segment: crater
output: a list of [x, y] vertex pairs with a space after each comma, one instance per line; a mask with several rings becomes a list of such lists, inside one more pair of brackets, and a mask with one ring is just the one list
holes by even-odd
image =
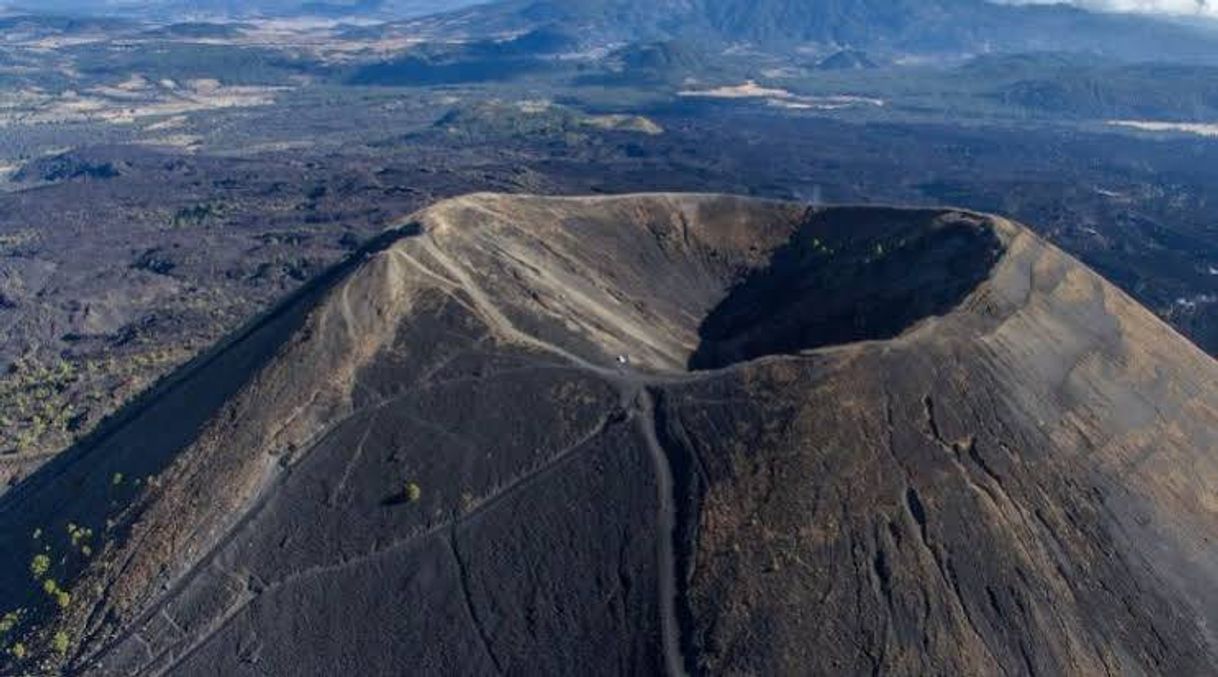
[[953, 210], [876, 207], [813, 208], [802, 204], [723, 196], [658, 194], [601, 198], [550, 198], [480, 195], [447, 202], [427, 212], [428, 230], [436, 245], [481, 297], [495, 298], [494, 311], [483, 315], [505, 319], [515, 330], [591, 363], [612, 364], [615, 357], [645, 371], [676, 373], [719, 369], [736, 363], [841, 344], [892, 339], [927, 318], [948, 313], [986, 280], [1004, 249], [992, 219]]
[[960, 214], [891, 209], [843, 208], [814, 213], [760, 267], [746, 271], [709, 312], [698, 328], [699, 343], [687, 362], [691, 371], [714, 369], [775, 354], [787, 354], [839, 344], [892, 339], [924, 319], [949, 312], [986, 279], [1002, 252], [1001, 243], [989, 223]]

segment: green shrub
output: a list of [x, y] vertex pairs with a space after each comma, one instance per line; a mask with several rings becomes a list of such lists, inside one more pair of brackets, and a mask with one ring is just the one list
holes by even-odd
[[70, 522], [66, 527], [73, 547], [78, 547], [92, 537], [93, 533], [90, 528], [80, 527]]
[[50, 557], [42, 553], [34, 556], [31, 561], [30, 568], [31, 572], [36, 579], [41, 579], [49, 570], [51, 563]]
[[6, 613], [3, 617], [0, 617], [0, 635], [6, 634], [10, 632], [16, 627], [20, 620], [20, 614], [15, 611]]
[[54, 650], [61, 655], [63, 655], [67, 653], [70, 643], [70, 639], [66, 633], [62, 631], [57, 631], [53, 637], [51, 645]]

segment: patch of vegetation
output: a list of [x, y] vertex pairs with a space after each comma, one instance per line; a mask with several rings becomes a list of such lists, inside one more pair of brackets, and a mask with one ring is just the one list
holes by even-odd
[[22, 659], [25, 654], [25, 646], [20, 642], [13, 643], [10, 647], [10, 637], [19, 625], [24, 614], [24, 609], [17, 610], [8, 612], [0, 617], [0, 650], [4, 650], [18, 660]]
[[54, 651], [62, 656], [66, 654], [70, 646], [70, 639], [66, 632], [62, 631], [57, 631], [52, 638], [51, 646]]
[[78, 369], [72, 364], [62, 359], [49, 363], [42, 363], [23, 359], [15, 362], [6, 375], [0, 377], [0, 420], [0, 445], [18, 453], [31, 451], [45, 438], [57, 438], [66, 441], [71, 423], [76, 414], [73, 405], [67, 401], [66, 393], [79, 379]]
[[420, 45], [406, 55], [399, 58], [358, 68], [348, 79], [351, 84], [374, 86], [410, 86], [507, 81], [526, 75], [556, 70], [561, 62], [541, 57], [556, 54], [575, 47], [577, 42], [565, 34], [545, 29], [540, 29], [508, 40], [492, 40], [475, 42]]
[[226, 45], [216, 45], [197, 42], [161, 42], [156, 49], [114, 49], [103, 41], [71, 47], [63, 51], [73, 57], [74, 66], [85, 77], [100, 80], [109, 80], [128, 77], [132, 73], [155, 73], [156, 77], [182, 82], [197, 79], [213, 78], [222, 73], [226, 85], [269, 85], [288, 84], [294, 76], [310, 73], [316, 71], [316, 64], [308, 59], [297, 59], [280, 50], [249, 47], [234, 49]]
[[6, 612], [0, 619], [0, 636], [6, 635], [16, 628], [21, 619], [21, 610]]
[[[56, 564], [49, 542], [42, 545], [44, 551], [33, 555], [29, 567], [34, 580], [35, 590], [46, 596], [49, 604], [47, 608], [47, 625], [24, 628], [20, 638], [27, 642], [36, 637], [40, 647], [49, 635], [48, 650], [60, 656], [65, 656], [71, 645], [71, 637], [64, 631], [50, 633], [57, 623], [57, 617], [72, 605], [73, 596], [59, 578], [49, 575]], [[26, 616], [25, 608], [0, 615], [0, 650], [17, 661], [24, 659], [29, 653], [23, 642], [9, 643], [16, 638], [15, 632]], [[87, 543], [94, 533], [92, 529], [69, 522], [65, 527], [67, 538], [81, 555], [88, 556], [91, 551]], [[42, 529], [35, 529], [33, 541], [44, 542]], [[69, 563], [66, 555], [58, 564], [64, 566]]]
[[78, 549], [83, 545], [87, 545], [88, 540], [92, 537], [93, 533], [92, 529], [78, 526], [73, 523], [69, 523], [66, 528], [70, 538], [72, 546]]
[[697, 41], [678, 40], [629, 44], [609, 55], [602, 72], [581, 76], [578, 81], [586, 85], [633, 86], [645, 85], [656, 86], [678, 86], [688, 78], [695, 77], [702, 79], [723, 74], [725, 70], [724, 59], [700, 45]]
[[44, 358], [29, 356], [17, 360], [0, 379], [0, 453], [40, 453], [64, 448], [89, 431], [91, 426], [124, 404], [129, 398], [142, 390], [169, 365], [178, 363], [190, 354], [187, 349], [159, 348], [118, 357], [111, 355], [98, 359], [64, 359], [60, 357]]
[[71, 153], [66, 153], [52, 157], [37, 159], [24, 166], [13, 175], [13, 181], [24, 182], [32, 181], [55, 182], [76, 179], [111, 179], [120, 175], [119, 170], [111, 162], [95, 162]]
[[176, 262], [160, 248], [152, 248], [143, 252], [131, 265], [132, 268], [149, 272], [160, 275], [167, 275], [173, 271], [177, 266]]
[[403, 494], [406, 501], [413, 504], [418, 503], [422, 495], [422, 490], [420, 485], [412, 481], [408, 481], [405, 485]]
[[72, 547], [82, 555], [88, 557], [92, 555], [92, 548], [90, 542], [94, 532], [91, 528], [81, 527], [69, 522], [67, 529]]
[[223, 217], [227, 212], [227, 206], [221, 202], [214, 202], [210, 203], [202, 203], [179, 209], [172, 217], [171, 224], [173, 228], [194, 227], [206, 225]]
[[49, 556], [43, 553], [38, 553], [32, 559], [30, 565], [30, 570], [36, 580], [40, 580], [50, 570], [51, 562]]
[[819, 255], [828, 257], [834, 255], [834, 249], [830, 247], [819, 238], [813, 237], [809, 242], [809, 246], [812, 252]]

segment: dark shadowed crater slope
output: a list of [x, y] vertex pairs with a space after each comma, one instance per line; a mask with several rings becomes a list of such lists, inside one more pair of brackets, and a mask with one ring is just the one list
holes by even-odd
[[944, 313], [957, 305], [987, 277], [1001, 250], [999, 239], [993, 231], [964, 221], [929, 222], [926, 212], [877, 208], [844, 208], [813, 215], [784, 245], [774, 251], [765, 265], [749, 271], [708, 314], [699, 327], [700, 344], [689, 361], [691, 369], [712, 369], [773, 354], [784, 354], [836, 344], [893, 338], [919, 320]]
[[960, 211], [810, 207], [719, 196], [655, 195], [569, 199], [474, 194], [424, 211], [173, 377], [94, 436], [0, 499], [0, 628], [4, 674], [188, 675], [479, 674], [1209, 674], [1218, 667], [1218, 457], [1218, 365], [1099, 277], [1015, 223]]

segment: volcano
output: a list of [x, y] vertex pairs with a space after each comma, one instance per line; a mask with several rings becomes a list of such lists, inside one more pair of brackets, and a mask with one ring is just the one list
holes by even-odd
[[0, 598], [6, 675], [51, 670], [95, 675], [414, 674], [989, 674], [1212, 673], [1218, 664], [1218, 364], [1113, 286], [1023, 227], [1002, 218], [949, 209], [818, 207], [707, 194], [558, 198], [478, 194], [442, 202], [408, 219], [158, 386], [96, 433], [0, 498]]

